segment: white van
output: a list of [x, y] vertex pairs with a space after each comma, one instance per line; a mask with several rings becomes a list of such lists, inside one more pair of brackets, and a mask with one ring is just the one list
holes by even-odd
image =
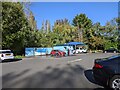
[[87, 53], [87, 49], [83, 48], [80, 48], [80, 47], [75, 50], [75, 51], [77, 54], [80, 53]]
[[14, 59], [14, 56], [12, 52], [10, 51], [12, 50], [0, 50], [0, 60], [10, 59]]

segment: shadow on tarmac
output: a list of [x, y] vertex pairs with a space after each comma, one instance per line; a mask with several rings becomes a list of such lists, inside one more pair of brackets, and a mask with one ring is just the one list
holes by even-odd
[[[87, 77], [88, 75], [90, 76], [86, 78], [88, 78], [94, 83], [93, 77], [92, 79], [90, 75], [91, 73], [92, 72], [85, 71], [85, 69], [79, 65], [77, 64], [74, 66], [73, 66], [70, 64], [68, 65], [64, 68], [60, 69], [61, 68], [53, 68], [50, 66], [47, 67], [43, 70], [45, 71], [39, 71], [35, 73], [29, 75], [25, 77], [25, 74], [29, 73], [32, 70], [28, 69], [24, 70], [21, 72], [16, 74], [16, 72], [14, 72], [8, 73], [3, 76], [2, 75], [3, 83], [2, 81], [3, 89], [6, 88], [13, 88], [19, 86], [17, 87], [26, 88], [80, 88], [80, 90], [100, 90], [103, 88], [94, 88], [94, 84], [92, 87], [92, 84], [88, 83], [88, 82], [84, 77], [84, 72]], [[83, 87], [84, 86], [87, 88], [81, 88], [79, 87]]]
[[23, 59], [19, 58], [21, 59], [15, 58], [13, 59], [7, 59], [2, 61], [2, 63], [6, 63], [11, 62], [21, 61]]
[[89, 81], [95, 84], [98, 84], [95, 80], [92, 73], [92, 69], [88, 69], [90, 70], [86, 70], [85, 69], [84, 74]]

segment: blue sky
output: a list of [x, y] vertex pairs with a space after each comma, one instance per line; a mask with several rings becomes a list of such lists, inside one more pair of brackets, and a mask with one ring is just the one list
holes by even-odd
[[105, 25], [106, 22], [109, 21], [115, 17], [118, 17], [118, 2], [32, 2], [30, 6], [30, 9], [33, 13], [35, 17], [36, 22], [37, 20], [37, 26], [39, 30], [41, 27], [42, 21], [49, 20], [52, 26], [56, 20], [61, 19], [67, 18], [70, 22], [71, 24], [73, 19], [77, 14], [85, 13], [87, 17], [93, 21], [93, 23], [99, 22], [102, 24], [100, 25]]

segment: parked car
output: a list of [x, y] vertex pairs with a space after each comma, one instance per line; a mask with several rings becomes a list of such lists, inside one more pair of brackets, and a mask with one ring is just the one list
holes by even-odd
[[120, 90], [120, 54], [118, 55], [117, 55], [110, 57], [101, 59], [97, 59], [94, 61], [93, 74], [94, 77], [96, 81], [100, 84], [104, 86], [106, 86], [110, 88], [112, 88], [116, 90]]
[[118, 53], [119, 51], [117, 49], [113, 48], [109, 48], [109, 49], [104, 50], [104, 53]]
[[14, 57], [13, 52], [12, 54], [11, 50], [0, 50], [0, 58], [1, 62], [3, 60], [9, 59], [13, 59]]
[[81, 48], [77, 48], [75, 51], [76, 54], [81, 53], [87, 53], [87, 49]]
[[64, 51], [58, 50], [52, 50], [50, 54], [52, 56], [65, 56], [66, 53]]

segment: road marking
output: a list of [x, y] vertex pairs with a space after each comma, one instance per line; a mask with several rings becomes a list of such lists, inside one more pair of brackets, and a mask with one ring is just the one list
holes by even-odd
[[83, 59], [75, 59], [77, 60], [69, 61], [67, 62], [70, 63], [81, 61]]

